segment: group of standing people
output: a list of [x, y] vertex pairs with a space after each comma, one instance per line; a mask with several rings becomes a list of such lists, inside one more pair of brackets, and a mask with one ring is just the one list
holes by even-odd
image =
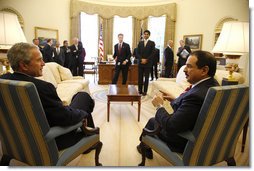
[[[157, 67], [160, 62], [160, 50], [155, 47], [155, 41], [149, 40], [150, 34], [151, 34], [149, 30], [145, 30], [143, 34], [143, 39], [139, 42], [137, 47], [134, 49], [133, 54], [134, 57], [137, 58], [138, 64], [138, 88], [139, 94], [146, 95], [147, 93], [149, 81], [149, 75], [151, 72], [151, 82], [154, 78], [158, 79], [158, 74]], [[120, 73], [122, 70], [122, 78], [123, 76], [122, 84], [126, 84], [128, 76], [128, 68], [131, 63], [130, 61], [131, 53], [129, 44], [122, 41], [124, 36], [121, 32], [118, 36], [118, 43], [114, 47], [114, 52], [113, 57], [116, 63], [114, 76], [111, 84], [116, 84]], [[165, 67], [164, 77], [172, 77], [172, 70], [174, 61], [173, 42], [172, 40], [169, 40], [167, 46], [164, 51], [164, 69]], [[185, 45], [183, 40], [180, 40], [180, 47], [178, 48], [177, 55], [179, 57], [177, 66], [178, 70], [186, 63], [187, 59], [191, 52], [190, 46]]]
[[53, 46], [53, 40], [48, 38], [47, 42], [43, 48], [39, 45], [39, 40], [37, 39], [33, 39], [33, 44], [39, 47], [40, 51], [41, 52], [43, 56], [43, 60], [45, 63], [50, 62], [55, 62], [65, 67], [70, 69], [71, 73], [75, 76], [80, 75], [78, 76], [83, 76], [83, 64], [86, 54], [85, 48], [83, 46], [82, 42], [77, 39], [79, 38], [73, 38], [72, 43], [73, 43], [70, 47], [68, 41], [66, 40], [63, 41], [63, 46], [60, 46], [60, 42], [58, 41], [57, 40], [55, 46]]

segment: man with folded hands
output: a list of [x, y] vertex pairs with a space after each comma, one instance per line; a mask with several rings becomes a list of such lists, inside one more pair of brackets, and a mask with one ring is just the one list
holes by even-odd
[[[57, 94], [56, 89], [53, 84], [33, 77], [37, 77], [42, 76], [42, 69], [45, 64], [42, 58], [42, 55], [38, 47], [32, 44], [26, 43], [17, 43], [11, 47], [7, 54], [7, 56], [14, 73], [8, 73], [0, 77], [2, 79], [26, 81], [34, 83], [36, 87], [50, 127], [57, 126], [71, 126], [83, 121], [82, 129], [86, 126], [94, 128], [94, 124], [93, 119], [91, 114], [93, 110], [94, 106], [94, 101], [87, 92], [79, 92], [74, 96], [70, 105], [65, 107]], [[81, 139], [85, 136], [88, 136], [84, 132], [79, 129], [60, 136], [56, 138], [56, 143], [59, 150], [67, 148], [77, 143]]]
[[[167, 144], [172, 151], [177, 152], [183, 153], [187, 140], [177, 135], [178, 133], [187, 131], [191, 131], [194, 127], [195, 123], [208, 90], [211, 87], [220, 85], [214, 78], [216, 70], [216, 60], [214, 56], [209, 52], [203, 51], [196, 51], [191, 53], [188, 59], [187, 58], [186, 66], [184, 70], [186, 77], [187, 81], [193, 86], [180, 95], [180, 96], [176, 98], [170, 94], [164, 93], [155, 95], [152, 101], [152, 103], [156, 109], [155, 117], [149, 120], [145, 127], [150, 130], [154, 130], [158, 125], [161, 129], [159, 133], [158, 132], [158, 137]], [[146, 152], [146, 158], [153, 159], [153, 154], [151, 149], [141, 143], [141, 144], [136, 147], [141, 154], [141, 148], [145, 148]], [[171, 102], [170, 103], [173, 111], [170, 115], [163, 106], [164, 98]]]

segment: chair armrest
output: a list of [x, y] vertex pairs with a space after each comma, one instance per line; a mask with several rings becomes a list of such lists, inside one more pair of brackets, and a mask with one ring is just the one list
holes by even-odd
[[82, 121], [74, 125], [66, 127], [54, 126], [56, 127], [51, 127], [49, 131], [46, 135], [45, 137], [47, 141], [48, 142], [55, 138], [59, 136], [67, 133], [80, 127], [84, 124], [83, 123]]
[[178, 133], [179, 137], [180, 135], [181, 137], [186, 139], [192, 142], [194, 142], [196, 139], [192, 133], [191, 131], [188, 131], [184, 132]]
[[100, 130], [99, 127], [92, 128], [88, 127], [84, 127], [86, 128], [83, 128], [83, 132], [87, 135], [90, 135], [99, 134]]
[[157, 122], [156, 121], [154, 127], [156, 127], [152, 130], [150, 130], [146, 128], [143, 128], [142, 136], [148, 135], [151, 136], [156, 135], [160, 132], [161, 128]]

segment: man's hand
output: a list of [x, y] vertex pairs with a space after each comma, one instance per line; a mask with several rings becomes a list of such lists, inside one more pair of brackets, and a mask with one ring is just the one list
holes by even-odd
[[117, 56], [113, 59], [116, 61], [117, 61]]
[[163, 99], [166, 100], [170, 101], [170, 102], [176, 99], [176, 97], [174, 95], [166, 93], [160, 90], [159, 90], [162, 94]]
[[125, 61], [123, 61], [122, 65], [126, 65], [128, 63]]
[[154, 107], [159, 107], [157, 106], [163, 105], [163, 98], [160, 96], [155, 95], [152, 100], [152, 103]]
[[147, 59], [141, 59], [141, 64], [145, 64], [149, 62], [148, 61]]

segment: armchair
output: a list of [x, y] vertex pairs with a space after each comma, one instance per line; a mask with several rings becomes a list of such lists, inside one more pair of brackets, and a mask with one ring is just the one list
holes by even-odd
[[[142, 146], [148, 146], [159, 154], [168, 161], [174, 165], [183, 166], [208, 166], [216, 164], [225, 160], [229, 166], [236, 165], [234, 157], [237, 142], [240, 134], [245, 124], [249, 117], [249, 87], [245, 85], [236, 85], [232, 86], [214, 87], [209, 89], [193, 130], [188, 132], [179, 133], [180, 136], [188, 140], [183, 154], [179, 154], [171, 151], [168, 145], [155, 136], [158, 130], [143, 130], [142, 139]], [[142, 154], [142, 161], [138, 166], [145, 166], [145, 151], [143, 147], [141, 148]]]
[[100, 166], [99, 159], [99, 154], [103, 145], [100, 141], [98, 128], [89, 136], [83, 138], [76, 144], [60, 152], [58, 151], [55, 140], [56, 137], [81, 127], [82, 123], [81, 122], [69, 127], [49, 127], [43, 108], [36, 89], [33, 83], [21, 81], [4, 80], [0, 78], [0, 139], [3, 151], [3, 155], [28, 165], [37, 166], [51, 166], [55, 165], [58, 166], [65, 165], [87, 150], [91, 147], [95, 147], [96, 150], [95, 155], [95, 162], [96, 166]]

